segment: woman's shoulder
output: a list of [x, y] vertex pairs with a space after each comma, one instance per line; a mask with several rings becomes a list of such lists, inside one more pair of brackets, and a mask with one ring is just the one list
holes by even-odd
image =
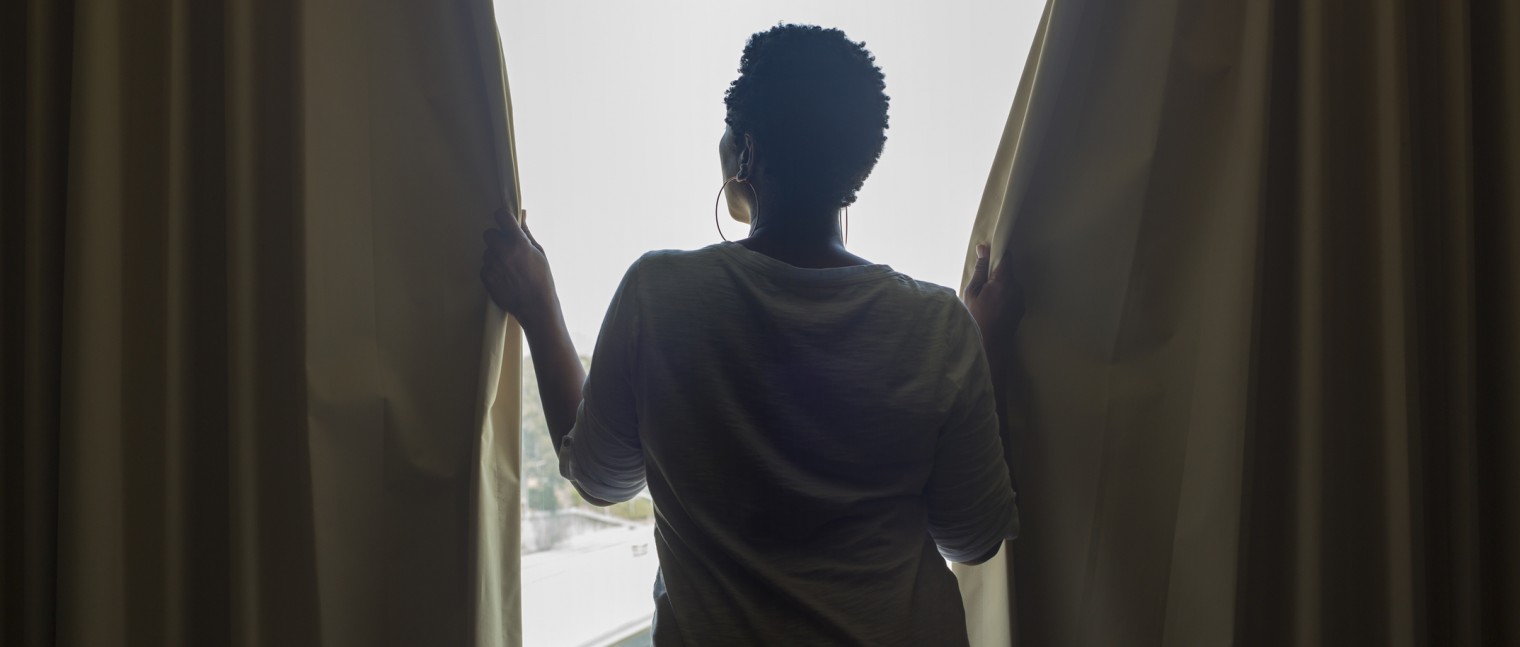
[[717, 255], [711, 247], [690, 250], [678, 249], [659, 249], [645, 252], [632, 263], [627, 271], [628, 276], [639, 275], [643, 276], [665, 274], [689, 274], [692, 269], [718, 262]]
[[[730, 274], [703, 270], [725, 266], [754, 254], [727, 252], [723, 242], [696, 249], [662, 249], [645, 252], [628, 269], [629, 276], [639, 275], [641, 283], [658, 285], [666, 289], [679, 289], [693, 282]], [[845, 282], [911, 309], [915, 315], [955, 320], [964, 314], [969, 317], [956, 291], [950, 287], [915, 278], [882, 265], [872, 265], [869, 272], [866, 267], [846, 268], [844, 272], [860, 272], [859, 279], [882, 278], [867, 284]], [[817, 277], [840, 270], [810, 270], [792, 269], [788, 274], [806, 274]], [[771, 269], [782, 270], [778, 263], [771, 263]]]
[[662, 268], [674, 266], [682, 266], [696, 263], [711, 262], [715, 261], [718, 255], [715, 244], [697, 249], [658, 249], [645, 252], [634, 262], [635, 266], [643, 267]]
[[688, 290], [698, 286], [702, 277], [711, 276], [711, 272], [702, 271], [703, 267], [716, 263], [710, 248], [692, 250], [662, 249], [645, 252], [632, 262], [625, 272], [620, 291], [635, 291], [641, 294]]
[[939, 309], [953, 309], [957, 307], [962, 307], [958, 294], [954, 289], [934, 282], [918, 279], [900, 272], [896, 272], [895, 283], [904, 298], [915, 300], [921, 304]]
[[912, 303], [915, 311], [929, 326], [951, 330], [964, 329], [968, 326], [974, 327], [974, 321], [958, 293], [955, 289], [934, 282], [917, 279], [905, 274], [899, 274], [898, 284], [902, 293], [900, 297]]

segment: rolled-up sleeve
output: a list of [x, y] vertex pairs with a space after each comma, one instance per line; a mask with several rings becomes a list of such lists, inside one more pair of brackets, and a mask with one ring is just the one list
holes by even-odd
[[628, 269], [609, 307], [595, 346], [574, 425], [559, 449], [560, 473], [573, 483], [582, 496], [593, 501], [622, 502], [632, 498], [645, 487], [645, 463], [639, 431], [635, 384], [637, 369], [639, 332], [638, 261]]
[[978, 333], [967, 313], [951, 345], [953, 368], [950, 375], [954, 391], [952, 408], [939, 435], [933, 469], [927, 488], [929, 531], [943, 557], [951, 561], [966, 562], [988, 557], [1005, 540], [1017, 536], [1019, 524], [1015, 496], [1003, 450], [991, 376]]

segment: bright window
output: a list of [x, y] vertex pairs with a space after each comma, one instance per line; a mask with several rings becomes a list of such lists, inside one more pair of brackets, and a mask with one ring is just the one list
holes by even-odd
[[[967, 238], [1043, 4], [1037, 0], [972, 2], [853, 2], [792, 0], [757, 3], [496, 0], [512, 94], [522, 195], [533, 231], [548, 253], [571, 334], [582, 354], [589, 356], [606, 307], [627, 266], [649, 249], [697, 248], [720, 240], [713, 226], [713, 202], [721, 181], [716, 148], [724, 127], [722, 95], [735, 74], [747, 35], [783, 21], [836, 26], [871, 49], [886, 74], [891, 124], [883, 157], [850, 210], [850, 251], [921, 279], [956, 287]], [[557, 473], [529, 364], [525, 357], [523, 573], [524, 644], [530, 647], [578, 647], [646, 644], [656, 563], [648, 497], [604, 510], [582, 504]], [[731, 240], [745, 236], [744, 227], [723, 215], [724, 231]]]

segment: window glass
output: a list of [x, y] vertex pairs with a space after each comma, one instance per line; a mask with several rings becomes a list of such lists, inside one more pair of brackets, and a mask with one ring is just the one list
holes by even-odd
[[[836, 26], [871, 49], [885, 73], [891, 102], [889, 135], [881, 160], [849, 213], [849, 250], [920, 279], [957, 287], [968, 235], [1044, 2], [887, 0], [880, 2], [781, 0], [745, 4], [687, 0], [665, 2], [496, 0], [496, 10], [512, 93], [521, 193], [534, 234], [546, 248], [572, 337], [582, 355], [590, 354], [607, 305], [627, 266], [649, 249], [695, 249], [721, 240], [713, 222], [714, 199], [722, 180], [716, 149], [724, 128], [723, 93], [735, 76], [746, 37], [782, 21]], [[522, 563], [524, 642], [530, 647], [646, 644], [656, 564], [648, 496], [606, 510], [584, 505], [558, 475], [529, 362], [525, 356], [523, 415], [523, 528]], [[743, 238], [744, 226], [722, 216], [728, 239]]]

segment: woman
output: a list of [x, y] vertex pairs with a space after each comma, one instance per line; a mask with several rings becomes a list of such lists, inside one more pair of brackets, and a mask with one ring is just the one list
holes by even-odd
[[984, 245], [965, 306], [950, 289], [919, 281], [845, 251], [837, 216], [855, 197], [882, 150], [887, 119], [883, 75], [869, 52], [837, 30], [784, 24], [750, 38], [727, 96], [727, 126], [719, 147], [731, 213], [751, 224], [750, 237], [697, 250], [648, 252], [629, 268], [609, 308], [586, 377], [562, 319], [547, 260], [529, 232], [499, 213], [499, 229], [489, 230], [482, 277], [494, 302], [520, 320], [532, 352], [549, 429], [565, 475], [588, 501], [602, 505], [629, 499], [647, 485], [654, 500], [660, 573], [655, 583], [657, 645], [965, 645], [966, 631], [958, 588], [943, 559], [974, 563], [989, 559], [1017, 530], [1017, 511], [999, 436], [989, 369], [976, 322], [991, 326], [1004, 309], [1000, 283], [988, 279]]

